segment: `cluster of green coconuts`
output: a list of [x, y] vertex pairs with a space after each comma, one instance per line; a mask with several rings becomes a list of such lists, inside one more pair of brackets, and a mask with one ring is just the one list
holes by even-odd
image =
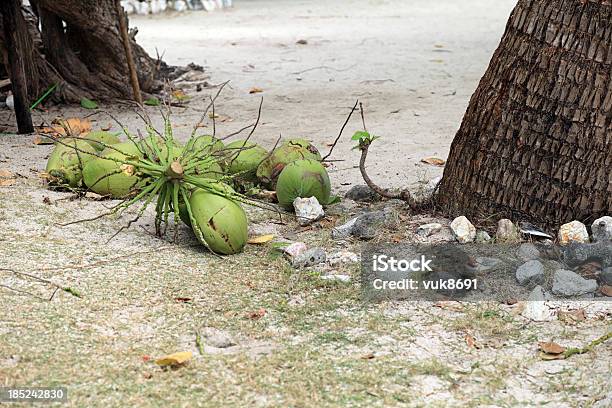
[[[235, 191], [247, 183], [275, 190], [279, 204], [286, 210], [292, 210], [296, 197], [316, 197], [322, 205], [329, 204], [331, 187], [328, 174], [321, 162], [321, 155], [311, 143], [303, 139], [288, 140], [271, 152], [251, 141], [237, 140], [225, 145], [222, 141], [206, 135], [192, 137], [184, 147], [172, 138], [168, 140], [153, 134], [145, 139], [122, 142], [117, 135], [104, 131], [94, 131], [81, 138], [65, 138], [57, 142], [48, 160], [46, 170], [51, 180], [50, 184], [75, 189], [87, 189], [103, 196], [128, 201], [132, 198], [151, 201], [154, 195], [158, 195], [156, 230], [163, 217], [167, 222], [168, 212], [178, 213], [182, 221], [193, 228], [199, 240], [214, 253], [231, 254], [241, 252], [247, 241], [247, 217], [240, 203], [253, 203], [245, 196]], [[156, 164], [164, 164], [163, 172], [156, 170]], [[179, 164], [179, 176], [173, 166]]]

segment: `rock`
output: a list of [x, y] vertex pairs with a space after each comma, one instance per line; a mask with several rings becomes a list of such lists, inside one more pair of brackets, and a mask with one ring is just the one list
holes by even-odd
[[343, 239], [347, 238], [352, 235], [353, 230], [357, 220], [357, 217], [351, 219], [344, 224], [333, 229], [331, 234], [333, 239]]
[[327, 256], [327, 262], [331, 267], [347, 264], [355, 263], [359, 262], [359, 255], [353, 252], [347, 251], [339, 251], [334, 253]]
[[414, 193], [415, 197], [418, 201], [423, 202], [431, 199], [436, 189], [442, 178], [441, 176], [440, 176], [421, 184]]
[[559, 243], [562, 245], [566, 245], [573, 242], [580, 243], [589, 243], [589, 235], [586, 226], [582, 222], [576, 221], [572, 221], [572, 222], [562, 225], [559, 230], [558, 235]]
[[482, 244], [490, 242], [492, 238], [491, 237], [487, 232], [483, 230], [479, 230], [478, 232], [477, 230], [475, 241], [478, 243]]
[[345, 195], [345, 199], [346, 198], [359, 202], [373, 202], [382, 200], [380, 195], [379, 195], [368, 186], [366, 185], [356, 185], [351, 188]]
[[594, 221], [591, 227], [593, 237], [593, 241], [598, 242], [612, 242], [612, 217], [608, 216], [604, 216]]
[[211, 327], [206, 327], [201, 330], [200, 334], [204, 339], [204, 345], [213, 347], [218, 348], [227, 348], [233, 346], [237, 344], [231, 336], [227, 332]]
[[365, 213], [357, 217], [352, 229], [351, 234], [358, 239], [367, 240], [375, 238], [378, 234], [381, 227], [386, 227], [391, 228], [398, 225], [398, 215], [396, 211], [390, 208], [386, 208], [381, 211], [373, 211]]
[[520, 236], [518, 228], [514, 224], [511, 220], [507, 219], [502, 219], [498, 221], [498, 228], [496, 234], [496, 241], [499, 243], [515, 243], [520, 242]]
[[346, 199], [339, 202], [327, 207], [327, 213], [330, 215], [344, 216], [347, 214], [349, 214], [359, 206], [355, 201]]
[[612, 244], [602, 241], [590, 244], [572, 243], [567, 245], [560, 247], [560, 251], [561, 257], [564, 263], [573, 268], [581, 264], [595, 260], [602, 264], [603, 267], [608, 267], [612, 266]]
[[293, 201], [293, 205], [298, 222], [301, 226], [305, 226], [323, 218], [325, 215], [323, 208], [318, 201], [316, 197], [302, 198], [298, 197]]
[[472, 223], [464, 216], [461, 216], [456, 218], [451, 222], [450, 227], [452, 231], [458, 242], [463, 243], [468, 243], [473, 242], [476, 237], [476, 229]]
[[11, 95], [8, 95], [5, 101], [6, 106], [10, 109], [13, 110], [14, 110], [14, 97], [11, 93]]
[[422, 237], [427, 237], [438, 232], [443, 228], [442, 224], [438, 223], [430, 223], [419, 226], [416, 231], [416, 234]]
[[292, 266], [296, 268], [303, 268], [324, 263], [326, 260], [326, 255], [325, 251], [321, 248], [314, 248], [306, 251], [296, 256], [292, 261]]
[[490, 270], [495, 269], [501, 262], [501, 260], [497, 258], [487, 257], [478, 257], [475, 259], [476, 263], [475, 272], [480, 272], [480, 273], [489, 271]]
[[598, 286], [596, 280], [588, 280], [584, 278], [572, 271], [560, 269], [554, 273], [553, 280], [552, 293], [556, 295], [566, 297], [583, 295], [588, 293], [592, 293], [596, 291]]
[[612, 267], [606, 267], [608, 268], [604, 268], [599, 277], [602, 284], [603, 285], [607, 285], [612, 286]]
[[555, 320], [555, 315], [553, 310], [548, 305], [545, 301], [552, 300], [552, 296], [548, 293], [544, 291], [542, 287], [538, 285], [533, 289], [525, 303], [525, 306], [521, 314], [524, 317], [534, 321], [550, 321]]
[[327, 275], [324, 275], [319, 278], [323, 280], [338, 281], [343, 282], [345, 283], [350, 282], [351, 278], [347, 275], [335, 274], [331, 274]]
[[526, 285], [535, 283], [539, 283], [543, 282], [544, 278], [544, 268], [543, 264], [539, 261], [535, 260], [531, 260], [523, 264], [517, 268], [516, 275], [517, 282], [521, 285]]
[[307, 251], [307, 245], [301, 242], [295, 242], [283, 248], [282, 247], [282, 252], [286, 255], [291, 259], [293, 259], [298, 256]]
[[525, 262], [527, 261], [539, 259], [541, 254], [537, 247], [531, 243], [524, 243], [520, 245], [517, 251], [518, 258]]

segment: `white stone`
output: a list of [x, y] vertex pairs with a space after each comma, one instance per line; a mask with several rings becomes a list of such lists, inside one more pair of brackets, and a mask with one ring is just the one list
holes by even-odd
[[512, 243], [519, 242], [520, 240], [519, 230], [511, 220], [507, 219], [500, 219], [498, 222], [498, 228], [496, 234], [496, 241], [502, 243]]
[[325, 213], [322, 206], [318, 201], [316, 197], [302, 198], [298, 197], [294, 200], [293, 205], [298, 222], [301, 226], [305, 226], [310, 224], [324, 217]]
[[562, 225], [559, 230], [558, 235], [559, 242], [562, 246], [573, 242], [578, 243], [587, 243], [590, 241], [588, 232], [586, 226], [582, 222], [578, 221], [572, 221], [572, 222]]
[[487, 232], [483, 230], [478, 230], [476, 236], [476, 242], [479, 243], [487, 243], [491, 241], [491, 237], [490, 236]]
[[346, 264], [355, 263], [359, 262], [359, 255], [353, 252], [347, 251], [338, 251], [327, 256], [327, 263], [332, 267], [341, 265]]
[[473, 242], [476, 236], [476, 229], [472, 223], [464, 216], [461, 216], [456, 218], [451, 222], [450, 226], [452, 231], [458, 242], [462, 243], [466, 243]]
[[295, 242], [283, 248], [282, 249], [283, 253], [285, 253], [288, 257], [292, 259], [305, 252], [306, 252], [307, 248], [306, 244], [305, 244], [301, 242]]
[[427, 223], [429, 224], [425, 224], [418, 227], [416, 232], [418, 236], [427, 237], [438, 232], [443, 228], [442, 224], [438, 223]]
[[591, 227], [594, 242], [603, 242], [612, 241], [612, 217], [608, 216], [604, 216], [594, 221]]

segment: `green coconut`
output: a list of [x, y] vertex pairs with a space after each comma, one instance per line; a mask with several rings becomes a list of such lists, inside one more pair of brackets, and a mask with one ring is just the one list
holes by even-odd
[[304, 159], [295, 161], [285, 166], [278, 178], [276, 186], [276, 193], [280, 205], [288, 209], [292, 209], [294, 200], [299, 197], [303, 198], [316, 197], [319, 202], [324, 205], [330, 203], [331, 183], [327, 171], [319, 161], [312, 159]]
[[207, 178], [209, 179], [220, 180], [224, 175], [223, 169], [218, 162], [213, 161], [205, 164], [196, 166], [197, 177]]
[[142, 187], [142, 182], [133, 165], [124, 164], [110, 159], [126, 160], [129, 157], [119, 152], [110, 152], [100, 158], [95, 159], [87, 163], [83, 170], [83, 179], [85, 184], [91, 191], [104, 196], [110, 196], [114, 198], [123, 198]]
[[261, 162], [265, 159], [268, 154], [267, 150], [253, 142], [241, 140], [238, 140], [231, 143], [226, 146], [227, 156], [225, 164], [225, 169], [227, 173], [232, 175], [239, 174], [241, 179], [246, 180], [256, 180], [256, 171]]
[[83, 140], [70, 138], [63, 138], [61, 142], [56, 144], [54, 149], [49, 157], [46, 168], [46, 172], [55, 179], [58, 184], [65, 185], [75, 188], [80, 185], [82, 178], [82, 171], [85, 165], [97, 157], [97, 152], [90, 144]]
[[120, 143], [120, 139], [115, 135], [106, 131], [100, 131], [93, 131], [84, 136], [87, 142], [98, 151], [101, 151], [105, 149], [105, 145], [115, 145]]
[[209, 135], [203, 135], [197, 137], [194, 142], [192, 147], [192, 151], [197, 152], [200, 157], [203, 154], [209, 154], [214, 152], [219, 151], [225, 148], [223, 142]]
[[100, 154], [101, 157], [111, 154], [117, 154], [122, 153], [126, 156], [143, 157], [142, 153], [139, 148], [135, 143], [131, 141], [126, 142], [118, 143], [104, 149]]
[[313, 144], [303, 139], [291, 139], [273, 151], [271, 155], [261, 163], [257, 170], [257, 178], [263, 183], [273, 187], [279, 175], [286, 165], [297, 160], [308, 159], [312, 159], [318, 161], [322, 160], [319, 152]]
[[248, 236], [248, 223], [246, 214], [239, 204], [224, 197], [198, 189], [193, 192], [189, 200], [190, 205], [193, 216], [198, 228], [201, 232], [206, 245], [213, 251], [217, 253], [226, 255], [238, 253], [243, 249], [247, 242]]

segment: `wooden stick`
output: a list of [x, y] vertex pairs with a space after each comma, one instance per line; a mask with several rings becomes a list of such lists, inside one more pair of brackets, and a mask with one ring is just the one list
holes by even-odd
[[29, 104], [27, 81], [23, 56], [25, 54], [23, 36], [28, 35], [26, 26], [20, 26], [20, 22], [23, 22], [23, 18], [19, 19], [21, 11], [21, 0], [2, 0], [0, 3], [0, 13], [2, 16], [4, 30], [5, 46], [7, 50], [8, 65], [8, 69], [12, 87], [14, 100], [14, 106], [19, 134], [28, 134], [34, 132]]
[[135, 65], [131, 48], [127, 24], [127, 16], [121, 5], [119, 0], [116, 0], [116, 8], [119, 21], [119, 28], [126, 56], [128, 68], [130, 76], [130, 80], [134, 96], [134, 100], [139, 104], [143, 103], [141, 92]]

